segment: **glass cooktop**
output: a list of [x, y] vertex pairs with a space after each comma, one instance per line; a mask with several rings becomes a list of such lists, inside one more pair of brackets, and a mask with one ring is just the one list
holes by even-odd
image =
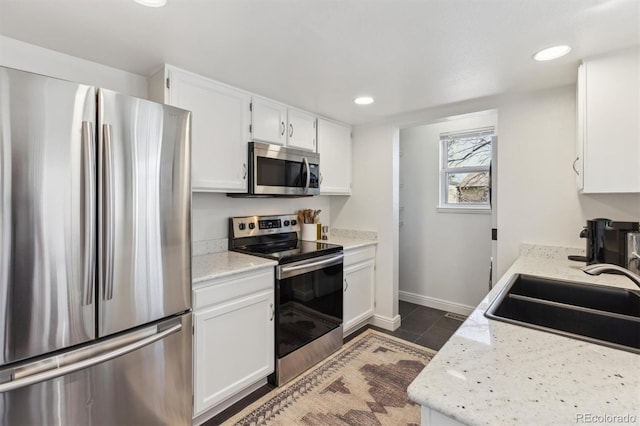
[[243, 246], [234, 248], [234, 251], [255, 255], [276, 260], [282, 264], [312, 258], [341, 251], [343, 247], [339, 245], [312, 241], [296, 240], [291, 241]]

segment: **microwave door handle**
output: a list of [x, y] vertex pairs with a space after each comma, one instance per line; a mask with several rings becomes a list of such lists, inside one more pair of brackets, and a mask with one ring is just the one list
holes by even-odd
[[310, 183], [310, 168], [309, 163], [306, 157], [303, 157], [302, 159], [304, 164], [307, 171], [306, 178], [306, 182], [304, 190], [304, 193], [307, 193], [309, 189]]

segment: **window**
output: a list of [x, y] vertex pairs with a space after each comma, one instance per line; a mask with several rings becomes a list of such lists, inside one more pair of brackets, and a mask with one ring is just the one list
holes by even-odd
[[495, 130], [491, 127], [459, 132], [440, 134], [441, 165], [440, 182], [440, 209], [466, 210], [490, 210], [490, 166], [492, 155], [492, 137]]

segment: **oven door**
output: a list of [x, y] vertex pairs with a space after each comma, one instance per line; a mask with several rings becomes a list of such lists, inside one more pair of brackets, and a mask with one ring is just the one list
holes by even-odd
[[295, 195], [299, 196], [314, 195], [320, 195], [320, 184], [319, 155], [316, 153], [290, 149], [276, 145], [251, 142], [249, 148], [250, 193], [268, 195]]
[[276, 345], [277, 357], [281, 358], [327, 333], [339, 327], [343, 321], [343, 253], [341, 252], [293, 263], [278, 266], [276, 274], [276, 299], [277, 303], [276, 316]]

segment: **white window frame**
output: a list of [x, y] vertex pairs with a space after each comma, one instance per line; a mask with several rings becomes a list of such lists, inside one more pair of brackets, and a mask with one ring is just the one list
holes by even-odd
[[[437, 207], [437, 212], [454, 213], [466, 213], [487, 214], [491, 214], [491, 207], [490, 200], [485, 203], [447, 203], [447, 197], [448, 191], [447, 178], [447, 174], [458, 173], [489, 172], [491, 166], [453, 167], [448, 167], [448, 155], [447, 142], [458, 137], [470, 137], [476, 135], [480, 137], [485, 136], [495, 136], [495, 127], [488, 127], [458, 131], [444, 133], [440, 134], [440, 143], [439, 147], [440, 151], [439, 198], [439, 203]], [[493, 157], [493, 150], [494, 148], [492, 139], [491, 148]]]

